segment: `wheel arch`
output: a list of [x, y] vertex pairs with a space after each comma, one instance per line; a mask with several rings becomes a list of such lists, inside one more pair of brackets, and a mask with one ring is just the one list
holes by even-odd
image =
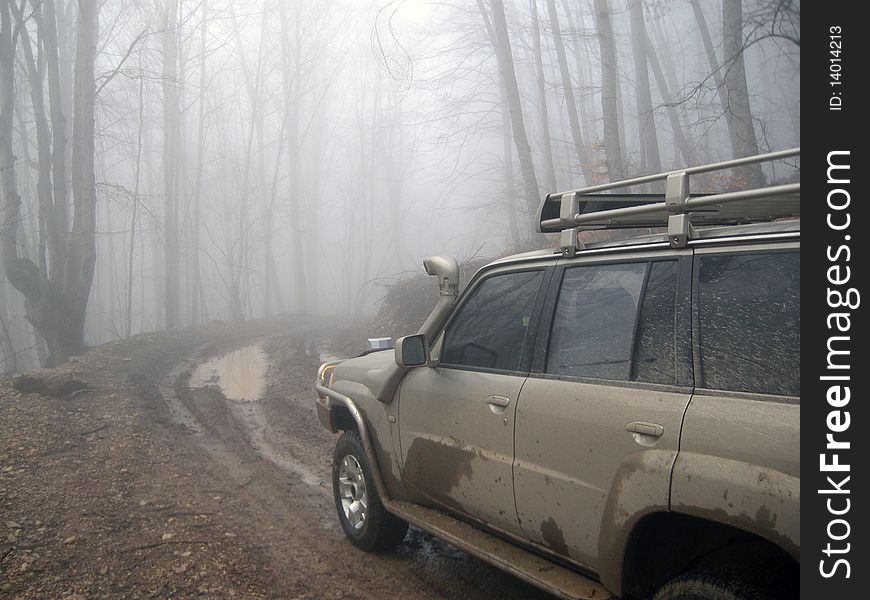
[[340, 404], [334, 407], [333, 416], [333, 426], [335, 431], [347, 431], [353, 429], [359, 429], [359, 425], [346, 405]]
[[694, 569], [723, 564], [751, 563], [780, 574], [785, 582], [797, 582], [799, 562], [787, 552], [771, 541], [755, 534], [723, 523], [679, 513], [657, 512], [642, 518], [632, 530], [625, 548], [622, 564], [621, 593], [641, 598], [651, 598], [656, 591], [673, 578]]

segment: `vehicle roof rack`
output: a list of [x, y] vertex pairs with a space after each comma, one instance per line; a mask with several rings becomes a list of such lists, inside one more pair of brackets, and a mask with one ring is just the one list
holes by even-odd
[[[685, 247], [695, 236], [694, 226], [746, 224], [800, 216], [800, 183], [786, 184], [723, 193], [690, 195], [690, 176], [798, 156], [800, 148], [792, 149], [618, 181], [549, 195], [541, 203], [538, 213], [539, 231], [543, 233], [561, 233], [560, 245], [564, 256], [572, 256], [583, 246], [578, 237], [578, 229], [605, 229], [667, 227], [668, 239], [672, 247]], [[665, 180], [665, 194], [599, 193], [611, 190], [641, 185]]]

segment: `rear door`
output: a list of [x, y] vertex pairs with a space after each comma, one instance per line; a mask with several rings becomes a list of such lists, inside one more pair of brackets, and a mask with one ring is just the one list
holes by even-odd
[[399, 390], [399, 416], [404, 478], [412, 486], [439, 504], [507, 532], [520, 535], [513, 495], [514, 418], [517, 400], [528, 375], [537, 316], [543, 303], [549, 271], [542, 267], [519, 271], [495, 272], [479, 280], [469, 292], [448, 323], [441, 343], [440, 362], [436, 368], [420, 367], [409, 372]]
[[522, 391], [516, 414], [515, 496], [521, 528], [530, 540], [593, 570], [597, 570], [602, 521], [625, 523], [637, 517], [636, 510], [667, 510], [670, 474], [678, 448], [681, 420], [691, 397], [690, 283], [691, 252], [673, 250], [652, 258], [597, 259], [583, 258], [564, 265], [555, 274], [546, 314], [552, 305], [550, 324], [543, 322], [531, 374]]

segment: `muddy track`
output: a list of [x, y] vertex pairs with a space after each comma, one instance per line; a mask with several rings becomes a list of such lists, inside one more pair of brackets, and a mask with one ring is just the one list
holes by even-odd
[[[174, 372], [174, 389], [183, 408], [195, 419], [190, 434], [215, 463], [214, 467], [245, 491], [248, 515], [266, 528], [260, 531], [262, 547], [276, 572], [290, 572], [297, 568], [300, 556], [319, 573], [319, 581], [311, 578], [316, 597], [395, 598], [549, 598], [535, 589], [414, 528], [396, 553], [374, 556], [358, 551], [345, 540], [336, 518], [330, 482], [331, 457], [336, 437], [321, 427], [314, 412], [310, 379], [324, 356], [347, 353], [347, 346], [329, 329], [315, 329], [305, 332], [260, 338], [255, 341], [269, 357], [266, 390], [259, 401], [228, 400], [217, 387], [188, 388], [190, 369]], [[190, 364], [199, 363], [208, 352], [208, 348], [198, 350]]]
[[[337, 520], [331, 493], [330, 472], [335, 436], [320, 427], [313, 408], [312, 378], [324, 355], [352, 356], [363, 350], [364, 331], [311, 319], [275, 320], [146, 335], [102, 346], [64, 367], [34, 374], [45, 390], [26, 393], [14, 388], [12, 379], [0, 377], [0, 534], [0, 598], [197, 598], [352, 599], [417, 598], [432, 599], [549, 598], [522, 582], [414, 528], [396, 552], [379, 556], [361, 552], [346, 541]], [[257, 402], [227, 399], [218, 386], [189, 386], [191, 373], [203, 362], [256, 343], [269, 360], [263, 393]], [[81, 384], [71, 393], [64, 386], [72, 380]]]

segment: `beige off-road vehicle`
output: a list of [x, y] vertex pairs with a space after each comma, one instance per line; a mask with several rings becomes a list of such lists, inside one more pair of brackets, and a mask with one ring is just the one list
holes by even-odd
[[[798, 183], [698, 197], [689, 193], [689, 176], [799, 154], [794, 150], [547, 196], [540, 209], [540, 231], [561, 233], [561, 247], [503, 258], [480, 269], [460, 295], [456, 261], [439, 256], [423, 261], [428, 274], [438, 277], [440, 300], [418, 334], [399, 339], [393, 349], [322, 365], [319, 372], [317, 410], [324, 427], [341, 434], [334, 453], [333, 486], [339, 520], [350, 541], [364, 550], [383, 551], [399, 545], [410, 523], [562, 598], [630, 597], [663, 600], [766, 600], [797, 597], [800, 538], [799, 505], [800, 224]], [[585, 245], [578, 241], [578, 228], [662, 227], [665, 233]], [[599, 193], [664, 181], [664, 195]]]

